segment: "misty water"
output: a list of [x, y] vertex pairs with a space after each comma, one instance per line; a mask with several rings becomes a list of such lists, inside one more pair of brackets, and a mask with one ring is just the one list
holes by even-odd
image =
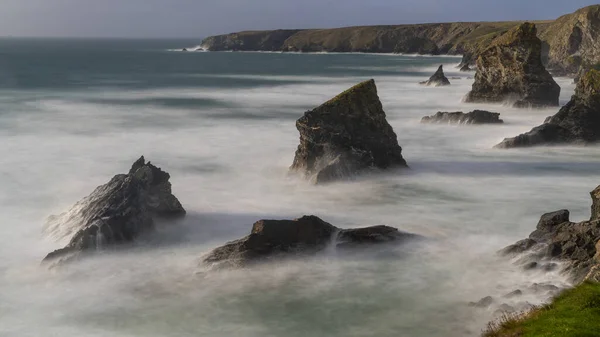
[[[58, 40], [1, 40], [0, 45], [0, 327], [1, 336], [394, 336], [477, 336], [496, 310], [471, 308], [466, 304], [489, 295], [498, 297], [536, 282], [565, 283], [559, 273], [524, 272], [494, 252], [530, 234], [542, 213], [568, 207], [575, 221], [589, 218], [590, 192], [597, 185], [600, 156], [597, 147], [564, 147], [505, 150], [491, 149], [502, 139], [528, 130], [559, 109], [518, 110], [499, 105], [463, 104], [461, 100], [471, 86], [473, 73], [460, 73], [454, 68], [460, 58], [341, 54], [213, 53], [172, 52], [168, 49], [192, 45], [196, 41]], [[189, 213], [185, 219], [165, 224], [130, 249], [106, 253], [54, 270], [39, 265], [45, 254], [66, 244], [67, 238], [56, 240], [43, 233], [46, 216], [60, 213], [118, 173], [124, 173], [141, 154], [171, 174], [173, 190]], [[368, 177], [319, 187], [287, 175], [299, 138], [294, 122], [305, 112], [358, 82], [374, 77], [383, 105], [411, 170]], [[426, 236], [423, 242], [350, 254], [331, 249], [315, 257], [287, 260], [250, 269], [217, 271], [201, 265], [202, 255], [225, 242], [247, 235], [255, 220], [296, 218], [311, 213], [341, 228], [383, 224]], [[471, 126], [422, 125], [419, 118], [440, 111], [470, 111], [477, 108], [500, 112], [505, 125]], [[453, 86], [442, 88], [420, 87], [417, 82], [427, 79], [443, 63]], [[562, 88], [561, 104], [565, 104], [575, 88], [570, 79], [556, 79]], [[523, 299], [535, 304], [547, 299], [546, 294], [526, 295]]]

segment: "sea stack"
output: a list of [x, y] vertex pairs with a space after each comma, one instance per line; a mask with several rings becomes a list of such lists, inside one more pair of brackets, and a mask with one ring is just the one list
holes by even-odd
[[445, 86], [450, 85], [450, 82], [445, 75], [443, 71], [443, 65], [440, 65], [438, 69], [429, 79], [429, 80], [422, 82], [420, 82], [420, 84], [428, 86]]
[[303, 117], [297, 120], [296, 126], [300, 134], [300, 143], [297, 149], [293, 163], [289, 170], [302, 174], [316, 183], [323, 183], [339, 180], [347, 179], [359, 173], [377, 169], [406, 168], [407, 164], [402, 155], [402, 149], [398, 143], [396, 134], [388, 122], [377, 93], [376, 83], [372, 79], [358, 84], [318, 107], [305, 113]]
[[584, 144], [594, 143], [600, 141], [600, 71], [592, 69], [580, 78], [576, 88], [575, 93], [567, 104], [559, 110], [557, 114], [546, 119], [545, 123], [534, 128], [530, 131], [513, 138], [507, 138], [495, 147], [500, 148], [504, 148], [527, 147], [539, 145]]
[[501, 114], [482, 110], [475, 110], [468, 113], [458, 112], [438, 112], [434, 115], [430, 116], [426, 116], [421, 119], [421, 123], [438, 124], [498, 124], [503, 123], [503, 120], [499, 118]]
[[536, 107], [559, 106], [560, 88], [542, 63], [541, 55], [542, 51], [542, 42], [537, 36], [537, 30], [535, 25], [531, 23], [523, 23], [494, 40], [486, 50], [479, 54], [477, 61], [477, 70], [472, 90], [466, 97], [466, 102], [491, 103], [513, 102], [515, 107]]
[[250, 264], [275, 258], [320, 252], [329, 246], [337, 249], [358, 247], [389, 243], [400, 243], [410, 239], [417, 239], [418, 235], [402, 232], [395, 228], [386, 226], [376, 226], [352, 229], [341, 229], [315, 216], [311, 215], [292, 220], [261, 220], [253, 224], [250, 234], [243, 238], [226, 244], [213, 250], [204, 258], [204, 262], [209, 264], [216, 263], [223, 267], [244, 267]]
[[70, 241], [67, 246], [48, 254], [44, 261], [50, 261], [59, 260], [63, 262], [79, 257], [82, 253], [90, 253], [110, 247], [133, 242], [141, 235], [154, 229], [154, 220], [158, 217], [177, 217], [185, 215], [185, 211], [178, 199], [171, 193], [170, 175], [145, 160], [142, 155], [133, 165], [127, 174], [119, 174], [115, 176], [107, 183], [96, 188], [91, 194], [75, 204], [69, 211], [57, 216], [52, 216], [48, 219], [47, 230], [52, 234], [72, 234]]

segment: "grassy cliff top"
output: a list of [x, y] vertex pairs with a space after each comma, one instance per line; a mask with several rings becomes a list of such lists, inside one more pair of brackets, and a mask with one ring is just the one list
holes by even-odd
[[490, 329], [483, 333], [483, 337], [564, 337], [568, 336], [575, 337], [595, 337], [600, 336], [600, 283], [586, 282], [561, 294], [548, 305], [534, 310], [530, 313], [520, 317], [508, 318], [491, 324]]
[[377, 90], [374, 79], [369, 79], [371, 80], [364, 81], [346, 90], [323, 104], [325, 106], [330, 105], [345, 104], [354, 99], [362, 96], [377, 95]]

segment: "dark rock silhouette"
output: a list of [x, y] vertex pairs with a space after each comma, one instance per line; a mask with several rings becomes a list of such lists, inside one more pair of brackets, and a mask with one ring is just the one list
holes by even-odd
[[438, 69], [429, 79], [429, 80], [422, 82], [420, 82], [420, 84], [428, 86], [445, 86], [450, 85], [450, 82], [445, 75], [443, 71], [443, 65], [440, 65]]
[[540, 145], [585, 144], [594, 143], [600, 141], [600, 71], [592, 69], [585, 74], [579, 81], [575, 93], [567, 104], [561, 108], [557, 114], [546, 119], [545, 123], [534, 128], [530, 131], [513, 138], [507, 138], [495, 147], [500, 148], [505, 148], [526, 147]]
[[145, 160], [142, 155], [133, 165], [128, 173], [114, 176], [108, 183], [98, 187], [91, 194], [75, 204], [69, 211], [57, 216], [50, 217], [48, 221], [49, 228], [60, 231], [67, 227], [73, 234], [67, 246], [48, 254], [44, 261], [50, 261], [58, 259], [64, 262], [77, 257], [84, 253], [91, 253], [109, 247], [132, 242], [141, 235], [154, 229], [154, 219], [158, 217], [174, 217], [183, 216], [186, 212], [178, 200], [171, 192], [170, 175]]
[[498, 124], [504, 121], [499, 118], [500, 114], [482, 110], [475, 110], [468, 113], [458, 112], [438, 112], [432, 116], [427, 116], [422, 118], [421, 123], [453, 124]]
[[370, 80], [361, 83], [344, 92], [320, 106], [306, 113], [295, 123], [300, 135], [300, 143], [290, 170], [302, 174], [318, 183], [322, 183], [349, 178], [359, 173], [376, 169], [403, 168], [408, 167], [402, 155], [402, 149], [398, 144], [397, 137], [387, 120], [377, 93], [377, 89], [374, 81]]
[[242, 267], [254, 262], [263, 261], [267, 259], [303, 254], [309, 254], [321, 251], [331, 245], [340, 248], [352, 249], [357, 247], [394, 242], [398, 243], [418, 236], [412, 234], [401, 232], [394, 228], [386, 226], [377, 226], [354, 229], [340, 229], [315, 216], [305, 216], [294, 220], [260, 220], [253, 225], [250, 235], [238, 240], [230, 242], [221, 247], [215, 249], [204, 258], [204, 263], [221, 263], [227, 267]]

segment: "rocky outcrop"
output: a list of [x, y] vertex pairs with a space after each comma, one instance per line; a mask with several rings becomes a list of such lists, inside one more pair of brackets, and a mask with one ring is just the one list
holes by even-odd
[[428, 86], [445, 86], [450, 85], [450, 82], [445, 75], [443, 71], [443, 65], [440, 65], [436, 72], [429, 78], [429, 80], [422, 82], [420, 82], [420, 84]]
[[589, 69], [592, 65], [600, 63], [600, 5], [595, 5], [580, 9], [573, 13], [562, 16], [556, 20], [545, 29], [541, 30], [539, 36], [548, 46], [548, 61], [547, 68], [553, 73], [560, 76], [577, 74], [579, 68], [583, 67]]
[[474, 70], [472, 69], [471, 68], [468, 64], [464, 64], [466, 65], [461, 66], [459, 70], [459, 71], [464, 72], [469, 72]]
[[[493, 40], [522, 22], [469, 22], [384, 26], [349, 27], [330, 29], [287, 30], [263, 31], [249, 31], [209, 37], [202, 41], [202, 48], [211, 51], [232, 50], [249, 51], [341, 52], [404, 53], [465, 55], [461, 66], [474, 65], [478, 55], [490, 46]], [[600, 5], [593, 5], [563, 16], [554, 21], [545, 21], [535, 22], [538, 28], [540, 38], [543, 42], [543, 61], [551, 72], [557, 75], [574, 75], [582, 65], [600, 64]]]
[[451, 124], [496, 124], [503, 123], [503, 120], [499, 118], [501, 114], [482, 110], [475, 110], [468, 113], [458, 112], [438, 112], [434, 115], [430, 116], [426, 116], [422, 118], [421, 123]]
[[402, 149], [398, 144], [397, 137], [387, 120], [377, 93], [377, 89], [374, 81], [370, 80], [361, 83], [344, 92], [320, 106], [307, 112], [295, 123], [300, 135], [300, 143], [296, 152], [293, 164], [289, 169], [293, 172], [298, 172], [317, 183], [322, 183], [349, 178], [359, 173], [376, 169], [403, 168], [408, 167], [402, 155]]
[[44, 261], [60, 260], [65, 261], [78, 257], [83, 253], [92, 252], [113, 246], [132, 242], [141, 235], [154, 229], [154, 220], [158, 217], [175, 217], [182, 216], [186, 213], [180, 202], [171, 192], [170, 175], [147, 161], [141, 156], [133, 165], [128, 173], [116, 175], [107, 183], [95, 189], [91, 194], [75, 204], [69, 211], [57, 216], [51, 216], [48, 220], [47, 229], [50, 233], [58, 235], [71, 235], [71, 239], [67, 246], [48, 254]]
[[557, 114], [546, 119], [545, 123], [534, 128], [530, 131], [513, 138], [504, 139], [500, 144], [496, 145], [497, 148], [504, 148], [527, 147], [541, 145], [584, 144], [595, 143], [600, 141], [600, 71], [590, 70], [580, 80], [576, 88], [575, 93], [567, 104], [561, 108]]
[[378, 226], [355, 229], [340, 229], [315, 216], [304, 216], [294, 220], [260, 220], [253, 225], [250, 234], [244, 238], [230, 242], [210, 252], [204, 259], [204, 263], [218, 263], [222, 266], [229, 267], [241, 267], [253, 263], [275, 258], [305, 254], [313, 254], [329, 247], [340, 249], [345, 248], [349, 249], [377, 244], [402, 242], [419, 237], [413, 234], [401, 232], [394, 228], [386, 226]]
[[569, 219], [569, 210], [562, 210], [545, 214], [541, 217], [535, 231], [526, 239], [507, 247], [499, 252], [503, 255], [513, 256], [520, 255], [518, 262], [525, 266], [532, 263], [539, 265], [552, 265], [552, 262], [563, 262], [563, 272], [567, 273], [573, 283], [578, 283], [587, 278], [596, 277], [594, 271], [598, 271], [600, 262], [597, 258], [600, 246], [600, 223], [597, 212], [597, 195], [600, 190], [600, 186], [592, 192], [593, 203], [591, 220], [573, 224]]
[[541, 58], [542, 44], [537, 35], [537, 29], [533, 23], [524, 23], [503, 35], [492, 42], [491, 46], [480, 54], [477, 59], [477, 70], [472, 90], [466, 97], [466, 102], [485, 102], [490, 103], [513, 102], [516, 107], [532, 107], [559, 106], [560, 88], [553, 79], [549, 72], [544, 68]]

